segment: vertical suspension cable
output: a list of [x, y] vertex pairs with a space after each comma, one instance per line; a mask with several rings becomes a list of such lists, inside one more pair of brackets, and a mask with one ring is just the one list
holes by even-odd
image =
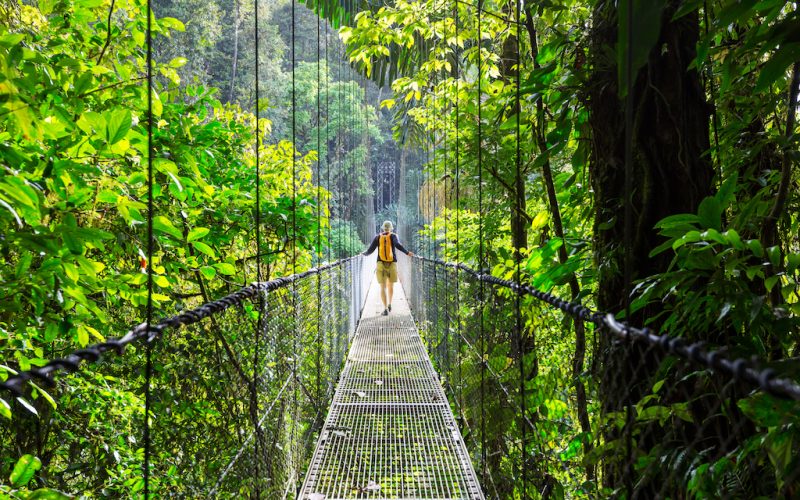
[[[319, 266], [322, 257], [321, 246], [322, 229], [321, 222], [322, 212], [321, 169], [322, 153], [321, 130], [322, 125], [321, 112], [321, 46], [321, 31], [322, 13], [318, 3], [315, 10], [317, 15], [316, 24], [316, 62], [317, 84], [316, 102], [317, 136], [316, 187], [317, 205], [316, 209], [317, 224], [316, 247], [316, 265]], [[322, 281], [321, 273], [317, 273], [317, 307], [316, 372], [316, 393], [317, 405], [321, 405], [321, 382], [323, 341], [322, 336]]]
[[[437, 127], [438, 83], [439, 75], [437, 70], [434, 70], [433, 79], [432, 105], [433, 109], [432, 124], [432, 133], [430, 137], [431, 163], [432, 172], [431, 177], [431, 184], [433, 195], [432, 228], [433, 259], [438, 259], [437, 228], [438, 191], [437, 184]], [[433, 58], [437, 59], [438, 40], [434, 30], [433, 51]], [[433, 267], [434, 275], [435, 294], [438, 290], [438, 286], [436, 286], [436, 266]], [[434, 8], [434, 17], [433, 21], [434, 27], [436, 20], [436, 9]]]
[[[526, 413], [525, 388], [525, 354], [523, 338], [523, 328], [521, 314], [521, 293], [515, 293], [515, 322], [519, 361], [519, 380], [521, 422], [520, 426], [521, 432], [521, 454], [522, 498], [526, 496], [527, 491], [526, 444], [526, 427], [525, 423]], [[515, 135], [515, 169], [516, 179], [521, 180], [521, 124], [522, 116], [520, 87], [521, 83], [521, 38], [519, 29], [521, 20], [521, 0], [515, 0], [515, 9], [516, 27], [517, 33], [516, 56], [515, 107], [517, 115]], [[516, 282], [521, 284], [521, 271], [522, 249], [517, 248], [515, 276]], [[517, 186], [516, 207], [517, 212], [516, 217], [522, 217], [522, 201], [519, 196], [519, 186]]]
[[[443, 158], [444, 229], [443, 254], [448, 259], [448, 238], [450, 214], [448, 191], [449, 176], [448, 165], [449, 152], [448, 147], [449, 123], [447, 112], [451, 111], [446, 92], [443, 101], [443, 140], [442, 144]], [[448, 373], [448, 380], [452, 380], [449, 374], [451, 370], [450, 361], [450, 332], [451, 310], [449, 306], [450, 288], [450, 270], [444, 269], [445, 322], [444, 328], [445, 334], [445, 364]], [[442, 26], [442, 37], [444, 41], [444, 58], [446, 59], [448, 51], [447, 31], [447, 0], [442, 0], [441, 18]], [[445, 72], [443, 78], [444, 89], [448, 89], [449, 75]]]
[[[483, 224], [482, 148], [482, 80], [483, 72], [482, 49], [482, 18], [483, 0], [478, 0], [477, 20], [478, 52], [477, 113], [477, 159], [478, 181], [478, 216], [479, 250], [478, 254], [479, 272], [484, 274], [485, 264], [484, 259]], [[486, 427], [485, 396], [484, 392], [486, 364], [484, 316], [485, 296], [484, 282], [482, 279], [479, 285], [480, 291], [479, 328], [481, 349], [480, 370], [480, 406], [481, 420], [480, 424], [481, 442], [481, 465], [483, 478], [487, 475], [486, 452]]]
[[[344, 140], [343, 135], [343, 124], [344, 118], [342, 96], [344, 89], [342, 81], [342, 61], [343, 57], [341, 53], [343, 47], [337, 46], [337, 54], [339, 57], [337, 63], [337, 127], [337, 150], [336, 154], [337, 160], [338, 177], [343, 177], [342, 184], [347, 182], [346, 171], [343, 167], [344, 162], [342, 156]], [[337, 215], [340, 221], [340, 226], [337, 236], [339, 241], [338, 249], [341, 251], [343, 234], [341, 223], [344, 222], [343, 215], [343, 201], [344, 193], [338, 190], [340, 182], [337, 177], [337, 194], [338, 196]]]
[[145, 397], [144, 422], [144, 448], [143, 493], [145, 500], [149, 500], [150, 479], [151, 442], [149, 418], [152, 403], [151, 386], [152, 370], [152, 334], [150, 330], [153, 319], [153, 278], [152, 274], [154, 247], [154, 236], [153, 225], [154, 213], [153, 190], [153, 158], [155, 151], [153, 140], [153, 81], [152, 0], [147, 0], [146, 11], [147, 18], [146, 27], [146, 52], [147, 108], [147, 131], [148, 143], [147, 166], [147, 260], [146, 264], [147, 276], [147, 292], [146, 321], [148, 336], [145, 350], [146, 354], [144, 393]]
[[[430, 95], [432, 99], [432, 132], [429, 138], [431, 157], [429, 166], [432, 170], [431, 177], [429, 183], [433, 199], [431, 227], [431, 241], [433, 258], [438, 260], [438, 235], [437, 231], [438, 201], [437, 170], [437, 123], [438, 71], [434, 69], [433, 78], [433, 90]], [[433, 275], [433, 301], [434, 327], [438, 344], [437, 349], [440, 358], [436, 364], [442, 365], [441, 355], [442, 336], [439, 313], [439, 292], [441, 287], [438, 282], [437, 265], [432, 265]], [[437, 35], [434, 28], [433, 47], [432, 53], [435, 61], [438, 57], [437, 50], [439, 45]], [[437, 11], [434, 0], [433, 19], [429, 24], [435, 26]]]
[[329, 24], [325, 22], [325, 95], [326, 125], [325, 129], [326, 133], [325, 149], [326, 153], [325, 159], [326, 173], [327, 201], [329, 223], [327, 229], [328, 233], [327, 244], [327, 261], [331, 262], [332, 258], [331, 254], [332, 246], [332, 210], [331, 203], [333, 199], [333, 190], [331, 186], [331, 167], [329, 146], [330, 142], [330, 81], [331, 75], [328, 54]]
[[[454, 31], [456, 42], [454, 50], [455, 58], [455, 81], [456, 85], [455, 106], [455, 206], [455, 262], [460, 264], [460, 150], [459, 146], [460, 142], [459, 102], [460, 96], [460, 55], [458, 42], [459, 32], [459, 13], [457, 0], [453, 2], [454, 20]], [[461, 364], [462, 337], [460, 311], [460, 269], [456, 266], [456, 307], [458, 351], [456, 360], [458, 368], [458, 401], [459, 413], [463, 410], [463, 387]]]
[[[632, 183], [633, 113], [633, 62], [632, 47], [633, 1], [628, 1], [626, 5], [626, 30], [627, 44], [625, 57], [626, 65], [624, 74], [626, 91], [624, 107], [625, 112], [624, 179], [624, 194], [625, 200], [624, 215], [625, 219], [624, 228], [624, 243], [625, 247], [624, 266], [624, 294], [625, 316], [626, 321], [631, 321], [630, 297], [632, 280], [632, 255], [633, 211], [631, 198], [632, 194]], [[633, 485], [632, 481], [633, 469], [633, 449], [632, 440], [633, 410], [630, 403], [626, 401], [626, 450], [628, 458], [626, 466], [625, 485], [630, 499], [633, 494]]]
[[[345, 129], [348, 133], [348, 143], [349, 153], [346, 157], [347, 171], [347, 190], [349, 194], [349, 203], [348, 201], [349, 217], [348, 231], [349, 239], [349, 245], [352, 245], [354, 240], [353, 231], [354, 222], [355, 194], [353, 190], [353, 182], [354, 172], [353, 165], [355, 144], [353, 138], [354, 132], [352, 118], [353, 109], [352, 108], [352, 90], [351, 69], [349, 63], [345, 69], [347, 81], [345, 89], [346, 93], [345, 103], [347, 110], [345, 117], [346, 121], [346, 125]], [[342, 51], [343, 63], [346, 57], [346, 48], [343, 44]]]
[[[292, 145], [291, 149], [292, 157], [291, 163], [292, 181], [292, 219], [291, 270], [293, 276], [297, 272], [297, 156], [296, 111], [297, 107], [296, 80], [296, 0], [291, 0], [291, 50], [292, 54], [291, 67], [291, 80], [292, 112], [291, 127]], [[295, 443], [296, 439], [296, 426], [298, 401], [297, 352], [297, 337], [299, 333], [297, 302], [297, 282], [293, 279], [292, 286], [293, 331], [292, 342], [292, 374], [293, 382], [291, 438], [292, 474], [292, 480], [297, 482], [297, 464], [295, 463], [297, 450]]]
[[[260, 63], [259, 44], [259, 15], [258, 0], [254, 0], [255, 72], [255, 121], [256, 125], [255, 140], [255, 223], [257, 282], [263, 281], [261, 270], [262, 265], [261, 246], [261, 209], [260, 204], [261, 200], [260, 185], [260, 148], [261, 144], [260, 123], [260, 78], [259, 67]], [[260, 334], [263, 327], [263, 310], [265, 305], [263, 293], [259, 293], [257, 323], [255, 335], [255, 341], [253, 363], [253, 377], [251, 391], [251, 417], [254, 427], [255, 490], [254, 495], [256, 499], [260, 498], [259, 432], [258, 423], [258, 385]]]

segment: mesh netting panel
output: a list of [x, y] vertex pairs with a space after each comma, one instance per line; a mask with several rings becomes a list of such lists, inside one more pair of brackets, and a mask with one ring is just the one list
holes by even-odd
[[486, 496], [504, 498], [536, 498], [551, 495], [577, 497], [684, 498], [688, 497], [791, 498], [800, 493], [800, 444], [797, 433], [800, 411], [798, 402], [771, 396], [706, 365], [666, 353], [662, 345], [623, 339], [606, 328], [597, 328], [590, 320], [578, 324], [588, 339], [584, 367], [575, 367], [576, 326], [573, 317], [530, 295], [521, 294], [518, 320], [515, 290], [482, 281], [474, 273], [425, 259], [403, 259], [400, 264], [401, 278], [418, 325], [443, 384]]
[[[286, 498], [295, 496], [302, 482], [346, 356], [353, 325], [357, 322], [363, 303], [371, 264], [355, 257], [292, 280], [277, 280], [268, 288], [213, 314], [202, 313], [203, 319], [181, 329], [168, 327], [152, 343], [151, 407], [149, 416], [150, 470], [150, 492], [155, 495], [194, 498]], [[82, 392], [95, 391], [105, 408], [87, 408], [65, 419], [56, 409], [43, 416], [50, 418], [47, 437], [36, 433], [42, 422], [31, 415], [25, 422], [15, 422], [14, 433], [29, 427], [31, 439], [38, 436], [43, 475], [49, 486], [69, 493], [127, 498], [143, 491], [144, 392], [117, 391], [120, 380], [143, 388], [145, 343], [138, 341], [131, 344], [123, 357], [106, 356], [100, 365], [87, 364], [76, 374], [57, 378], [53, 394], [58, 401], [80, 400]], [[33, 449], [36, 443], [22, 443], [4, 427], [0, 432], [2, 455], [16, 456], [20, 449]], [[107, 443], [120, 443], [119, 450]]]

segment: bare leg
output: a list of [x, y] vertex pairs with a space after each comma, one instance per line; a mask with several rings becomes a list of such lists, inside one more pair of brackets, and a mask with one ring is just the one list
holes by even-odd
[[[385, 310], [387, 306], [386, 284], [388, 282], [388, 278], [387, 280], [385, 280], [380, 283], [381, 289], [381, 299]], [[390, 293], [390, 298], [391, 296], [391, 291]]]
[[386, 281], [386, 286], [388, 289], [388, 304], [390, 305], [392, 304], [393, 294], [393, 287], [394, 283], [387, 278]]

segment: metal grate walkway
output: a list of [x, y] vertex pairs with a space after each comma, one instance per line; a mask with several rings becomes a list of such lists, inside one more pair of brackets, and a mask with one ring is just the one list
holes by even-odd
[[325, 500], [359, 498], [382, 499], [483, 499], [482, 493], [465, 446], [443, 391], [415, 325], [400, 284], [396, 283], [393, 310], [388, 317], [381, 316], [380, 287], [373, 282], [324, 427], [322, 431], [299, 498], [305, 500]]

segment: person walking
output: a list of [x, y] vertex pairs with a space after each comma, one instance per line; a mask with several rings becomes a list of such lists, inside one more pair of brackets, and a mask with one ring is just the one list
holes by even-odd
[[398, 240], [397, 236], [393, 231], [393, 226], [392, 222], [387, 220], [382, 223], [382, 232], [376, 235], [369, 247], [363, 254], [366, 256], [378, 249], [376, 276], [381, 287], [381, 297], [384, 307], [382, 315], [386, 316], [391, 310], [394, 283], [398, 281], [396, 250], [400, 250], [410, 256], [415, 255], [403, 247]]

